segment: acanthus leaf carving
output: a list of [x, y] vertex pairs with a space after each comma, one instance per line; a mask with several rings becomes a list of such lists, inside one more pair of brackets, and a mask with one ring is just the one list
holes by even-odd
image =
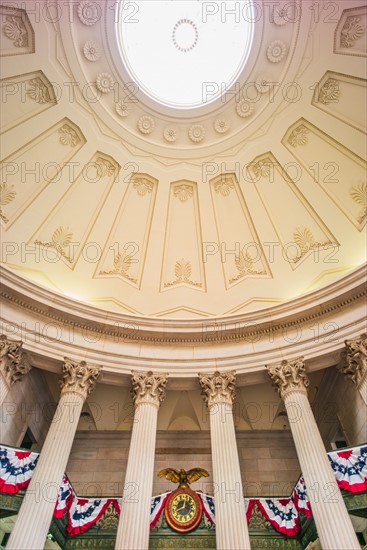
[[306, 393], [309, 385], [309, 381], [305, 367], [304, 358], [301, 357], [291, 361], [283, 360], [279, 366], [266, 366], [268, 374], [272, 381], [273, 385], [283, 399], [288, 393], [296, 391]]
[[167, 383], [168, 375], [161, 373], [154, 373], [151, 371], [142, 374], [135, 372], [132, 373], [131, 380], [132, 387], [131, 391], [135, 406], [137, 406], [142, 403], [148, 403], [156, 406], [158, 408], [165, 398], [165, 391]]
[[131, 256], [120, 251], [116, 256], [113, 263], [113, 268], [110, 270], [104, 270], [99, 273], [102, 275], [119, 275], [127, 279], [132, 282], [136, 283], [138, 281], [129, 275], [129, 270], [131, 266], [132, 260]]
[[60, 135], [59, 139], [61, 144], [69, 146], [74, 147], [79, 143], [80, 143], [80, 138], [76, 131], [69, 125], [68, 124], [64, 124], [58, 131]]
[[59, 226], [52, 235], [50, 242], [46, 242], [38, 240], [35, 241], [35, 244], [40, 246], [47, 247], [51, 248], [55, 250], [63, 257], [69, 262], [72, 263], [73, 259], [68, 255], [65, 249], [72, 243], [73, 233], [69, 228], [70, 227]]
[[300, 249], [300, 254], [294, 258], [294, 262], [297, 262], [303, 258], [310, 250], [314, 250], [320, 247], [326, 247], [332, 245], [331, 241], [317, 242], [312, 232], [309, 228], [305, 227], [297, 227], [293, 234], [294, 241]]
[[349, 193], [352, 199], [358, 204], [362, 206], [361, 210], [358, 217], [358, 222], [362, 224], [366, 220], [367, 216], [367, 182], [363, 182], [359, 184], [352, 187]]
[[347, 340], [345, 342], [346, 349], [341, 353], [341, 360], [338, 366], [339, 371], [346, 376], [346, 378], [350, 380], [358, 387], [367, 376], [367, 334], [362, 334], [359, 338], [355, 339]]
[[111, 162], [104, 158], [100, 157], [98, 157], [95, 162], [98, 172], [99, 177], [103, 177], [110, 176], [108, 177], [115, 175], [115, 167]]
[[8, 339], [6, 335], [2, 334], [0, 337], [0, 368], [10, 387], [16, 382], [21, 380], [23, 376], [31, 370], [31, 365], [28, 359], [27, 353], [22, 349], [23, 341], [16, 341]]
[[170, 287], [181, 284], [186, 284], [197, 287], [202, 287], [202, 283], [194, 281], [190, 279], [192, 271], [192, 266], [190, 261], [183, 258], [181, 260], [177, 260], [175, 264], [175, 268], [174, 270], [176, 279], [170, 282], [167, 282], [163, 285], [166, 287]]
[[224, 178], [219, 180], [214, 183], [214, 188], [216, 193], [222, 195], [223, 197], [227, 197], [230, 193], [233, 188], [234, 190], [234, 185], [233, 181]]
[[18, 16], [10, 14], [6, 16], [6, 21], [3, 26], [3, 30], [4, 34], [8, 39], [12, 40], [15, 47], [24, 47], [28, 46], [28, 33], [21, 16]]
[[50, 93], [48, 87], [41, 79], [42, 78], [36, 77], [38, 78], [31, 79], [28, 83], [28, 88], [26, 92], [29, 97], [38, 103], [41, 104], [47, 103], [52, 101]]
[[212, 374], [207, 375], [205, 374], [199, 374], [199, 379], [202, 391], [202, 396], [209, 409], [218, 404], [223, 403], [231, 406], [236, 396], [235, 388], [236, 382], [236, 376], [234, 371], [223, 373], [217, 371]]
[[308, 137], [309, 131], [307, 127], [302, 124], [293, 130], [288, 139], [288, 143], [289, 142], [291, 146], [296, 147], [302, 145], [306, 145], [308, 142]]
[[101, 367], [93, 366], [88, 366], [85, 361], [74, 361], [66, 357], [64, 358], [62, 379], [60, 381], [61, 394], [72, 392], [81, 394], [85, 400], [93, 391], [96, 383], [101, 371]]
[[16, 195], [16, 193], [14, 185], [10, 185], [6, 183], [0, 183], [0, 217], [3, 222], [6, 223], [8, 222], [8, 218], [5, 214], [3, 210], [3, 207], [7, 205], [15, 199]]
[[340, 96], [340, 92], [339, 81], [333, 78], [328, 78], [319, 91], [318, 96], [318, 101], [323, 104], [327, 105], [338, 102]]
[[138, 178], [134, 180], [133, 187], [137, 191], [138, 195], [143, 196], [144, 196], [148, 193], [152, 192], [154, 186], [152, 182], [145, 178]]
[[188, 199], [193, 197], [193, 190], [192, 186], [184, 184], [178, 186], [176, 186], [174, 192], [174, 196], [178, 198], [181, 202], [186, 202]]
[[235, 257], [235, 266], [239, 273], [236, 277], [231, 278], [229, 282], [232, 283], [237, 281], [247, 275], [266, 275], [266, 271], [262, 270], [258, 270], [254, 269], [254, 261], [248, 253], [245, 254], [241, 253], [240, 255]]
[[356, 41], [365, 33], [365, 29], [363, 25], [360, 24], [360, 17], [352, 16], [347, 18], [343, 27], [341, 31], [340, 41], [340, 45], [343, 47], [349, 48], [354, 46]]

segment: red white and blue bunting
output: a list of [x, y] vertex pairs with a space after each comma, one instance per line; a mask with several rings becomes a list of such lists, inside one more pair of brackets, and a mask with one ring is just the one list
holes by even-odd
[[[313, 516], [304, 480], [301, 475], [289, 498], [264, 498], [244, 499], [247, 519], [249, 522], [255, 503], [263, 515], [277, 531], [287, 536], [295, 536], [300, 530], [299, 514], [302, 513], [308, 517]], [[116, 513], [120, 515], [120, 500], [112, 498], [81, 498], [76, 495], [66, 475], [64, 475], [55, 507], [54, 516], [60, 518], [67, 512], [68, 516], [67, 532], [71, 537], [86, 531], [100, 519], [110, 504], [114, 506]], [[40, 454], [34, 452], [26, 451], [0, 445], [0, 492], [13, 494], [26, 489], [29, 484]], [[367, 445], [329, 452], [328, 455], [338, 486], [346, 491], [359, 492], [367, 490]], [[151, 529], [155, 526], [163, 511], [170, 492], [152, 497], [150, 523]], [[215, 500], [213, 496], [198, 492], [203, 504], [203, 513], [215, 525]]]
[[0, 492], [10, 493], [14, 494], [21, 490], [25, 489], [28, 485], [32, 476], [38, 460], [39, 453], [37, 453], [15, 449], [3, 446], [0, 446]]

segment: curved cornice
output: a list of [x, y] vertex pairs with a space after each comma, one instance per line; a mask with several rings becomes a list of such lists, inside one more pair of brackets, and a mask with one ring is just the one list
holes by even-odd
[[25, 348], [34, 355], [36, 365], [49, 370], [58, 370], [64, 356], [87, 360], [91, 364], [103, 365], [103, 380], [120, 384], [132, 370], [160, 369], [176, 379], [186, 379], [190, 385], [198, 372], [235, 369], [240, 377], [240, 384], [263, 380], [265, 376], [265, 364], [276, 363], [283, 359], [303, 355], [312, 371], [336, 364], [345, 339], [357, 336], [366, 329], [366, 268], [357, 269], [338, 282], [278, 306], [259, 312], [215, 318], [207, 321], [150, 319], [107, 312], [56, 294], [22, 278], [1, 267], [2, 289], [2, 330], [10, 336], [23, 339]]

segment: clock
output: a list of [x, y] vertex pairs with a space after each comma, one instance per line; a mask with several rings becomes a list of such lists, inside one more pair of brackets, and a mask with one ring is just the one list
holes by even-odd
[[181, 532], [188, 532], [193, 530], [200, 523], [202, 515], [202, 501], [198, 495], [188, 487], [180, 487], [171, 493], [167, 501], [165, 508], [165, 514], [166, 520], [169, 526], [176, 531]]

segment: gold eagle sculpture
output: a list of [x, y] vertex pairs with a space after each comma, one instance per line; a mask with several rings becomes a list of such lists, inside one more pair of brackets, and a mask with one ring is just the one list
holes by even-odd
[[208, 477], [209, 473], [205, 469], [201, 468], [193, 468], [188, 471], [182, 469], [178, 470], [173, 468], [167, 468], [162, 470], [157, 474], [160, 478], [164, 477], [168, 480], [174, 483], [179, 483], [179, 487], [188, 488], [189, 484], [194, 482], [203, 477]]

